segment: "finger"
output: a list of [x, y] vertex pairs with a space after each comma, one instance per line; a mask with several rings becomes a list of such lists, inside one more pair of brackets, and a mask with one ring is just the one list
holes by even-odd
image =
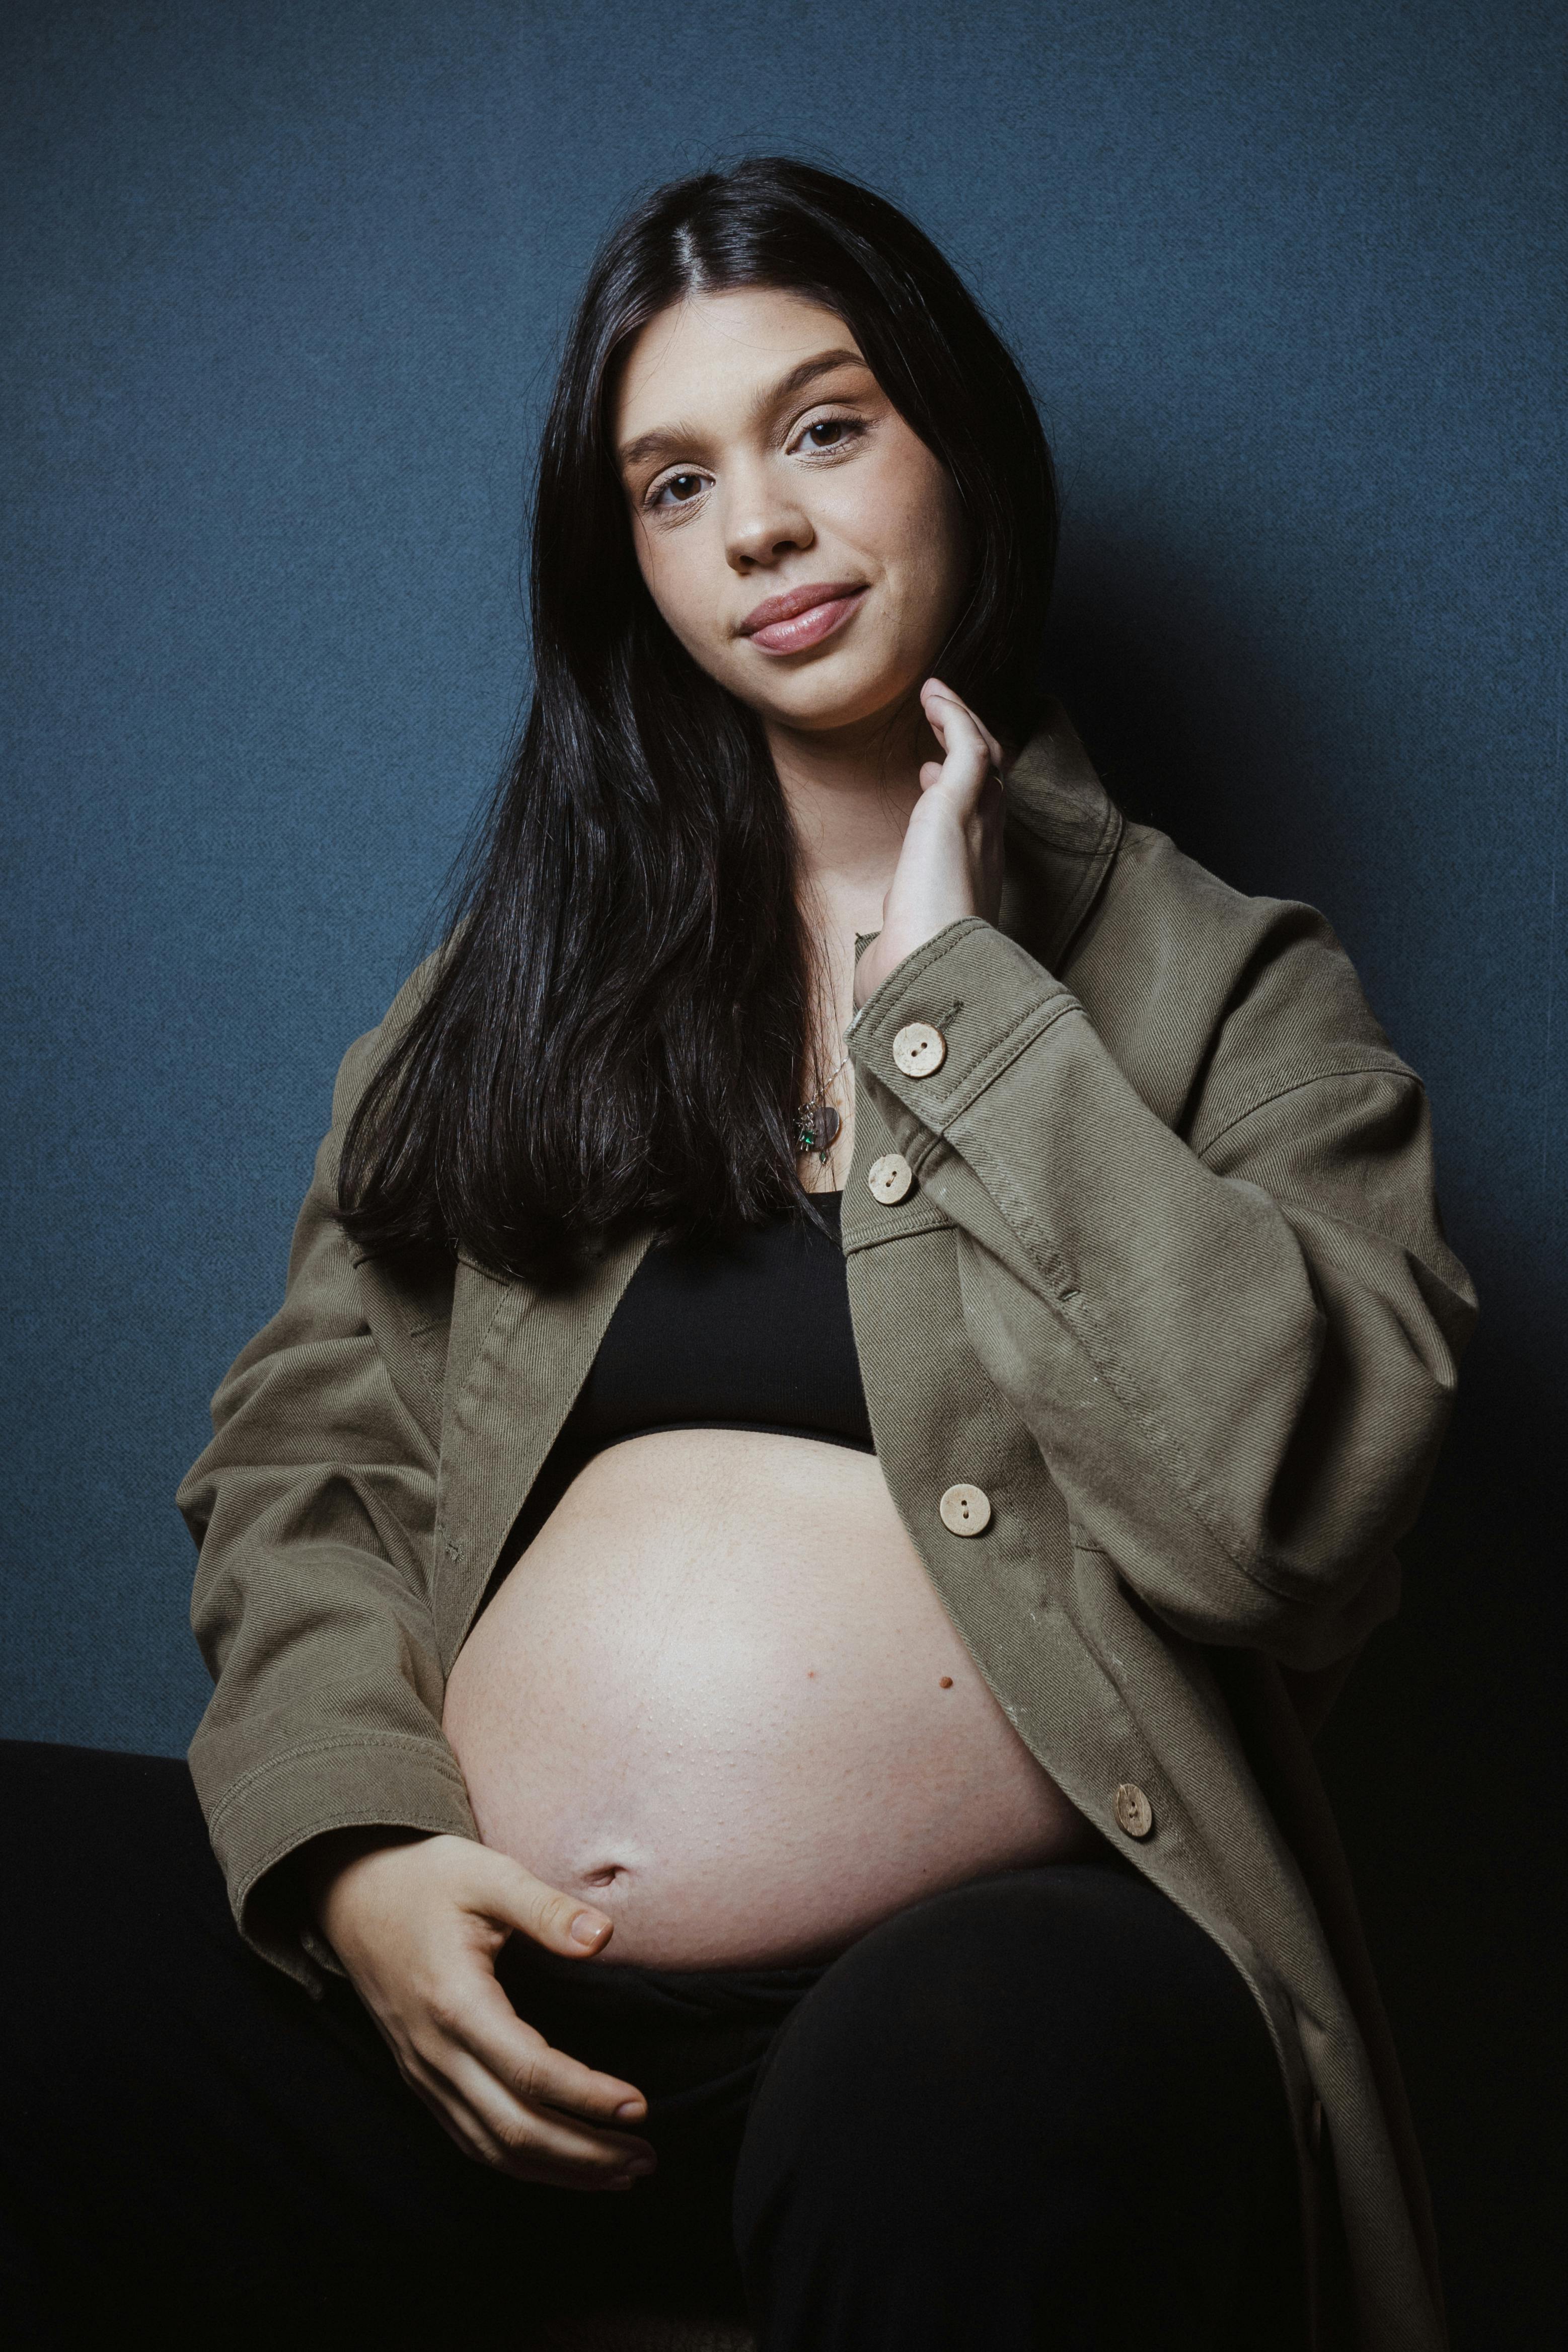
[[[1003, 778], [1007, 755], [995, 736], [967, 707], [955, 703], [945, 704], [934, 696], [927, 709], [927, 719], [949, 757], [956, 749], [974, 751], [1000, 782]], [[941, 718], [945, 706], [951, 719], [956, 719], [957, 726], [951, 734]], [[978, 740], [977, 747], [967, 736], [965, 721]]]
[[473, 1857], [474, 1877], [465, 1907], [518, 1930], [548, 1948], [578, 1958], [601, 1950], [612, 1931], [613, 1923], [603, 1913], [549, 1885], [515, 1861], [489, 1848], [476, 1847]]
[[938, 719], [945, 756], [940, 764], [926, 761], [920, 772], [922, 791], [928, 793], [938, 784], [945, 788], [941, 796], [957, 803], [957, 813], [966, 814], [975, 805], [994, 772], [988, 736], [962, 704], [931, 695], [926, 712], [936, 732]]
[[969, 705], [939, 680], [931, 679], [923, 689], [923, 697], [926, 701], [928, 717], [935, 711], [955, 712], [977, 732], [992, 762], [999, 767], [1004, 757], [1000, 743]]
[[488, 1967], [475, 1971], [459, 1991], [431, 2006], [413, 2041], [428, 2062], [439, 2066], [445, 2049], [461, 2050], [517, 2101], [547, 2105], [565, 2115], [606, 2126], [638, 2124], [647, 2115], [647, 2102], [641, 2091], [624, 2079], [596, 2070], [550, 2045], [544, 2036], [519, 2016]]
[[989, 761], [999, 771], [1005, 756], [998, 741], [970, 707], [937, 678], [926, 680], [921, 691], [923, 704], [927, 719], [947, 750], [954, 748], [947, 741], [944, 711], [956, 712], [977, 731], [985, 746]]
[[649, 2141], [636, 2134], [598, 2130], [549, 2108], [520, 2101], [486, 2067], [460, 2046], [449, 2045], [430, 2056], [417, 2057], [410, 2077], [423, 2092], [444, 2106], [459, 2135], [486, 2161], [509, 2170], [526, 2167], [575, 2179], [603, 2180], [638, 2167], [643, 2172], [655, 2168], [656, 2156]]
[[[652, 2155], [650, 2145], [633, 2130], [615, 2128], [617, 2109], [600, 2118], [582, 2117], [548, 2099], [530, 2098], [528, 2086], [538, 2083], [547, 2091], [553, 2087], [555, 2064], [577, 2065], [552, 2049], [536, 2031], [513, 2019], [519, 2035], [536, 2047], [521, 2069], [504, 2063], [499, 2069], [469, 2045], [459, 2025], [429, 2016], [396, 2048], [400, 2064], [410, 2077], [439, 2096], [451, 2095], [493, 2139], [517, 2134], [527, 2120], [541, 2142], [556, 2149], [570, 2147], [612, 2153], [624, 2159]], [[646, 2116], [646, 2102], [629, 2086], [605, 2077], [597, 2079], [628, 2095], [642, 2117]]]
[[610, 2189], [630, 2185], [656, 2168], [656, 2159], [647, 2143], [602, 2141], [590, 2134], [575, 2134], [554, 2118], [530, 2116], [497, 2100], [495, 2085], [477, 2069], [468, 2074], [468, 2062], [458, 2062], [452, 2074], [431, 2073], [421, 2064], [404, 2065], [405, 2079], [457, 2147], [471, 2159], [518, 2179], [578, 2189]]
[[455, 2038], [519, 2101], [543, 2105], [596, 2124], [636, 2124], [646, 2115], [648, 2104], [639, 2089], [623, 2079], [595, 2069], [551, 2045], [538, 2031], [520, 2019], [498, 1982], [492, 1976], [465, 2013]]

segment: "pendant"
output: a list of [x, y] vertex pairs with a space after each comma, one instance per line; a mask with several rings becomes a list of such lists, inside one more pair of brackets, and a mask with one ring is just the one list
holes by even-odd
[[802, 1155], [814, 1150], [818, 1151], [821, 1162], [825, 1165], [841, 1126], [841, 1115], [833, 1105], [813, 1102], [802, 1107], [797, 1117], [797, 1134], [798, 1150]]

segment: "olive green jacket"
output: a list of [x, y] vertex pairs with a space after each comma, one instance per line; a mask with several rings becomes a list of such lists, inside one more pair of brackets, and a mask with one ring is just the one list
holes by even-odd
[[[1437, 1216], [1424, 1090], [1390, 1046], [1327, 922], [1305, 905], [1240, 896], [1113, 807], [1059, 709], [1030, 743], [1009, 779], [1006, 895], [998, 921], [956, 920], [894, 969], [850, 1024], [857, 1125], [841, 1220], [852, 1324], [876, 1448], [892, 1497], [957, 1629], [1018, 1733], [1077, 1806], [1230, 1955], [1269, 2021], [1295, 2119], [1323, 2346], [1434, 2352], [1446, 2341], [1419, 2157], [1308, 1737], [1366, 1634], [1397, 1607], [1396, 1543], [1416, 1513], [1442, 1433], [1476, 1301]], [[242, 1932], [307, 1985], [330, 1962], [287, 1898], [278, 1863], [322, 1831], [376, 1822], [476, 1836], [462, 1775], [439, 1727], [444, 1685], [509, 1533], [649, 1237], [636, 1237], [563, 1295], [496, 1279], [465, 1259], [413, 1274], [353, 1249], [335, 1218], [335, 1170], [345, 1118], [421, 982], [415, 974], [380, 1028], [350, 1047], [293, 1245], [285, 1304], [229, 1370], [214, 1402], [214, 1437], [179, 1492], [201, 1550], [192, 1621], [216, 1684], [190, 1761]], [[953, 1484], [981, 1487], [991, 1511], [981, 1533], [951, 1531], [937, 1507]], [[941, 1033], [939, 1065], [913, 1076], [898, 1033], [919, 1022]], [[892, 1204], [868, 1189], [872, 1163], [897, 1151], [915, 1181]]]

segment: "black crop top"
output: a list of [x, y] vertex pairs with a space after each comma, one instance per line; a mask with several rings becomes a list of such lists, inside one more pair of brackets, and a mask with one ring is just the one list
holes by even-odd
[[787, 1216], [720, 1243], [654, 1245], [646, 1252], [611, 1318], [593, 1365], [560, 1433], [584, 1458], [629, 1435], [686, 1426], [749, 1428], [873, 1449], [850, 1317], [840, 1229], [841, 1193], [814, 1196], [831, 1230], [826, 1235], [803, 1217]]
[[504, 1565], [517, 1559], [580, 1469], [598, 1453], [630, 1436], [684, 1427], [742, 1428], [807, 1437], [874, 1452], [851, 1321], [841, 1234], [841, 1192], [813, 1195], [830, 1230], [825, 1234], [803, 1216], [789, 1214], [721, 1241], [650, 1246], [612, 1314], [591, 1370], [541, 1470], [504, 1555]]

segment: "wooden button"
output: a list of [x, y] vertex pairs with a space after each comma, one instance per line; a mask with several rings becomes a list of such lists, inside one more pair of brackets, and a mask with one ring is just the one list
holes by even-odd
[[914, 1174], [906, 1159], [896, 1151], [879, 1158], [869, 1170], [867, 1179], [868, 1187], [874, 1198], [884, 1205], [893, 1205], [902, 1201], [911, 1190]]
[[990, 1522], [991, 1504], [984, 1490], [971, 1484], [960, 1483], [950, 1486], [940, 1497], [938, 1507], [943, 1523], [956, 1536], [971, 1537], [979, 1535]]
[[1144, 1790], [1136, 1783], [1125, 1782], [1117, 1786], [1113, 1800], [1113, 1811], [1118, 1824], [1128, 1836], [1140, 1841], [1148, 1836], [1152, 1829], [1154, 1818], [1151, 1805]]
[[939, 1068], [946, 1057], [946, 1043], [941, 1032], [930, 1024], [917, 1021], [902, 1028], [895, 1034], [893, 1050], [895, 1065], [902, 1073], [912, 1077], [925, 1077]]

